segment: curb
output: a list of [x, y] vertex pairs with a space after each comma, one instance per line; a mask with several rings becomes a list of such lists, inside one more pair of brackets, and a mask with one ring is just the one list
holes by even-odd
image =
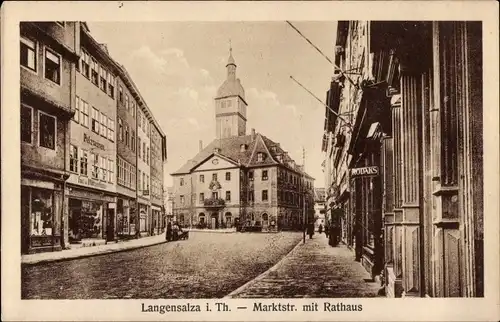
[[163, 240], [161, 241], [150, 244], [134, 246], [126, 248], [118, 249], [105, 250], [94, 253], [91, 253], [74, 256], [65, 257], [61, 258], [49, 259], [44, 259], [36, 261], [28, 262], [21, 262], [21, 266], [32, 266], [42, 264], [50, 263], [67, 261], [77, 259], [92, 257], [109, 254], [114, 253], [118, 253], [153, 246], [165, 243], [169, 241]]
[[289, 253], [282, 257], [280, 261], [279, 261], [273, 266], [256, 277], [252, 279], [222, 298], [228, 299], [233, 298], [236, 294], [240, 293], [247, 287], [255, 282], [260, 280], [270, 273], [275, 271], [282, 265], [284, 261], [296, 251], [303, 243], [302, 239], [298, 242], [297, 246], [296, 244]]

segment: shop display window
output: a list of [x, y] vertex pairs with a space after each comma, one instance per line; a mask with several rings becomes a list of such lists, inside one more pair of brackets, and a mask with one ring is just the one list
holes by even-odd
[[53, 201], [53, 195], [51, 191], [47, 190], [33, 188], [32, 191], [31, 202], [32, 206], [31, 209], [30, 226], [31, 236], [52, 236], [52, 228], [54, 212]]

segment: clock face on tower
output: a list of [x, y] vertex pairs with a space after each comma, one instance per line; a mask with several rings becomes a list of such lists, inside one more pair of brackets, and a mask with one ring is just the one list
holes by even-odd
[[213, 159], [212, 162], [215, 166], [216, 165], [219, 163], [219, 160], [217, 159]]

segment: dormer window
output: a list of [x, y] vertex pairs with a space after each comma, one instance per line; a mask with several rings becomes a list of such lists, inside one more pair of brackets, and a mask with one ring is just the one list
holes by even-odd
[[282, 162], [283, 160], [283, 156], [282, 155], [278, 155], [277, 158], [279, 162]]
[[263, 162], [264, 160], [264, 153], [260, 152], [259, 152], [257, 156], [257, 161], [259, 162]]
[[240, 152], [245, 152], [247, 149], [247, 145], [245, 144], [241, 144], [240, 147]]
[[276, 146], [272, 146], [271, 148], [271, 152], [275, 153], [277, 149], [276, 150]]

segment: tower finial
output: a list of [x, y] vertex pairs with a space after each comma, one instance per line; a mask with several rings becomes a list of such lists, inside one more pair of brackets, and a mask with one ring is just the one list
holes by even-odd
[[232, 48], [231, 39], [229, 39], [229, 46], [230, 54], [232, 54]]

